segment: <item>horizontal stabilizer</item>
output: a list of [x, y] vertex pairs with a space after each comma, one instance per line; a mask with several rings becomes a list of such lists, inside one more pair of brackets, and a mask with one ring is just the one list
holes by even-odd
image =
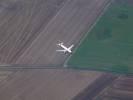
[[65, 54], [66, 50], [55, 50], [58, 52], [64, 52]]

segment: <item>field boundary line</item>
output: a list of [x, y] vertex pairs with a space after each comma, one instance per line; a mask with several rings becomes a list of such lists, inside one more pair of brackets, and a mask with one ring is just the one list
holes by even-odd
[[[102, 11], [96, 19], [97, 20], [93, 23], [92, 24], [87, 32], [88, 33], [85, 33], [83, 37], [82, 36], [80, 41], [79, 39], [79, 42], [76, 47], [73, 51], [73, 55], [74, 54], [82, 43], [88, 35], [89, 33], [94, 27], [97, 23], [107, 10], [108, 8], [114, 0], [110, 0], [107, 2], [107, 6], [106, 4], [104, 4], [105, 6]], [[63, 67], [65, 67], [65, 68], [69, 66], [67, 64], [69, 60], [72, 56], [71, 54], [69, 57], [68, 55], [68, 57], [64, 63]]]

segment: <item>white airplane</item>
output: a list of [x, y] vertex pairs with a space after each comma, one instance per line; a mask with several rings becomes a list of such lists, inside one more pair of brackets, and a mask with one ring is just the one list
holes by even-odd
[[60, 42], [60, 43], [56, 45], [59, 46], [64, 49], [62, 50], [55, 50], [58, 52], [68, 53], [66, 52], [71, 53], [72, 53], [72, 48], [74, 47], [73, 43], [70, 47], [67, 48], [63, 43], [64, 42]]

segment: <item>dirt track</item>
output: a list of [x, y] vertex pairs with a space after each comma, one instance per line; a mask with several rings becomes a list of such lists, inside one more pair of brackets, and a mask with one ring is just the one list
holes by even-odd
[[55, 17], [51, 19], [51, 20], [47, 25], [41, 32], [28, 48], [21, 56], [16, 62], [18, 64], [29, 64], [50, 65], [59, 65], [63, 64], [67, 56], [68, 55], [61, 54], [56, 52], [57, 47], [56, 45], [60, 39], [62, 41], [67, 45], [73, 44], [71, 43], [77, 44], [81, 38], [87, 31], [90, 26], [94, 23], [96, 19], [103, 10], [105, 5], [107, 4], [109, 0], [68, 0], [60, 11], [57, 13]]

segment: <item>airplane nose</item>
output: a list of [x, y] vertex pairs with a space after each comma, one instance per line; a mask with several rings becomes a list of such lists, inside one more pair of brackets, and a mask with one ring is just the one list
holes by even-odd
[[57, 46], [60, 46], [62, 44], [57, 44]]

